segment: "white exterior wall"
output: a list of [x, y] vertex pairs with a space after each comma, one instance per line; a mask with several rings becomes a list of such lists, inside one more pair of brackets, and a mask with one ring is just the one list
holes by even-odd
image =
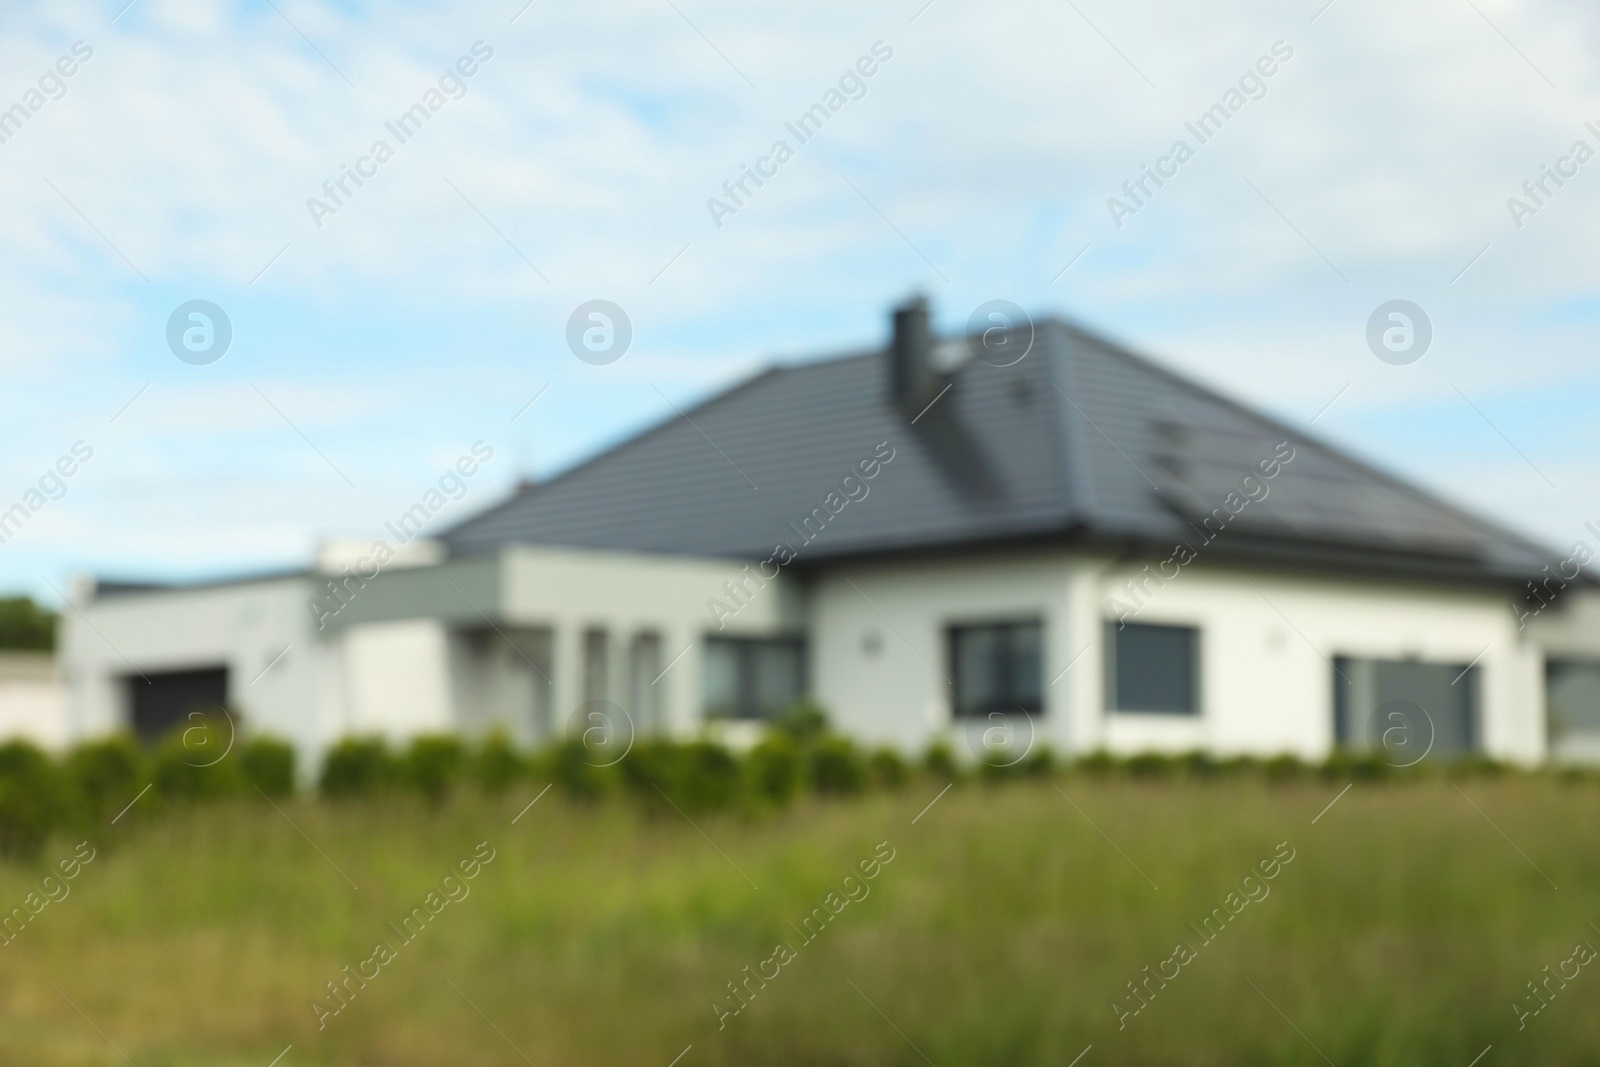
[[50, 653], [0, 652], [0, 740], [22, 739], [46, 749], [58, 749], [68, 744], [65, 691], [58, 676], [54, 658]]
[[[660, 633], [663, 674], [657, 684], [668, 733], [684, 736], [701, 730], [703, 637], [720, 632], [729, 636], [804, 632], [800, 595], [786, 574], [760, 585], [755, 569], [742, 562], [543, 548], [516, 548], [507, 551], [504, 576], [504, 613], [509, 622], [525, 626], [549, 626], [555, 631], [553, 708], [556, 730], [562, 731], [583, 701], [583, 632], [591, 627], [605, 629], [611, 637], [610, 699], [627, 708], [627, 658], [631, 637], [644, 630]], [[706, 603], [713, 597], [738, 610], [720, 629]], [[743, 607], [734, 604], [723, 583], [744, 581]]]
[[331, 648], [340, 662], [343, 679], [342, 693], [326, 707], [320, 739], [330, 744], [347, 735], [380, 736], [392, 742], [403, 742], [417, 735], [449, 732], [457, 726], [451, 695], [448, 637], [445, 627], [437, 619], [419, 618], [364, 625], [346, 630], [333, 639]]
[[1036, 736], [1060, 751], [1074, 746], [1075, 732], [1067, 679], [1084, 668], [1087, 655], [1065, 676], [1060, 676], [1086, 638], [1081, 620], [1074, 617], [1071, 591], [1074, 567], [1061, 553], [1016, 553], [1006, 556], [931, 562], [881, 563], [833, 567], [817, 578], [809, 594], [811, 678], [814, 696], [831, 713], [837, 727], [867, 743], [918, 751], [937, 736], [946, 736], [960, 754], [979, 744], [986, 721], [952, 734], [950, 671], [946, 647], [946, 629], [950, 624], [1037, 618], [1044, 623], [1044, 714], [1034, 721]]
[[[952, 728], [945, 630], [954, 623], [1036, 616], [1044, 621], [1044, 715], [1036, 734], [1062, 752], [1209, 751], [1219, 755], [1292, 753], [1307, 759], [1323, 759], [1333, 746], [1333, 657], [1341, 655], [1465, 664], [1477, 660], [1484, 749], [1497, 758], [1533, 763], [1546, 755], [1540, 654], [1522, 638], [1504, 597], [1492, 592], [1212, 568], [1193, 563], [1148, 599], [1134, 621], [1195, 626], [1200, 630], [1199, 716], [1106, 713], [1104, 623], [1117, 617], [1108, 603], [1139, 570], [1114, 560], [1035, 550], [989, 557], [837, 568], [820, 577], [811, 593], [811, 648], [815, 694], [845, 729], [867, 741], [916, 750], [944, 735], [960, 753], [974, 727]], [[869, 633], [879, 634], [882, 651], [869, 656], [862, 643]]]
[[[1539, 654], [1520, 634], [1505, 594], [1393, 582], [1209, 569], [1196, 562], [1151, 595], [1131, 621], [1199, 627], [1201, 714], [1196, 718], [1140, 714], [1101, 714], [1101, 745], [1111, 751], [1206, 749], [1219, 754], [1270, 754], [1285, 752], [1316, 760], [1327, 756], [1333, 744], [1333, 659], [1340, 655], [1467, 665], [1476, 660], [1483, 750], [1492, 757], [1530, 763], [1545, 758], [1545, 738]], [[1136, 568], [1118, 565], [1089, 578], [1091, 599], [1103, 606], [1114, 596], [1127, 603], [1123, 583], [1140, 576]]]
[[301, 576], [205, 587], [110, 595], [63, 611], [59, 653], [67, 690], [68, 732], [74, 740], [131, 728], [123, 679], [140, 671], [180, 670], [224, 666], [228, 671], [228, 703], [243, 716], [249, 729], [290, 740], [305, 751], [315, 751], [318, 742], [317, 707], [324, 653], [307, 606], [310, 583]]

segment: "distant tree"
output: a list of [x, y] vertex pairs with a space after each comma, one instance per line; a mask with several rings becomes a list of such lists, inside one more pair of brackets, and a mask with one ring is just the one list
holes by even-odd
[[55, 648], [57, 615], [37, 605], [30, 597], [0, 597], [0, 649], [49, 651]]

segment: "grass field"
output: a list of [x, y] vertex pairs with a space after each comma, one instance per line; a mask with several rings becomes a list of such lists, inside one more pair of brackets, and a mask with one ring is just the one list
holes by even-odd
[[[553, 790], [519, 818], [534, 790], [491, 801], [465, 795], [435, 811], [420, 801], [230, 803], [123, 820], [92, 842], [96, 857], [0, 951], [0, 1064], [255, 1067], [308, 1065], [635, 1065], [704, 1064], [1057, 1065], [1125, 1064], [1437, 1064], [1479, 1064], [1600, 1064], [1600, 967], [1583, 966], [1521, 1030], [1512, 1004], [1584, 942], [1600, 942], [1600, 785], [1520, 777], [1356, 785], [1313, 824], [1344, 784], [1098, 780], [1071, 776], [1050, 782], [958, 786], [919, 816], [943, 784], [920, 778], [901, 791], [848, 801], [810, 801], [774, 816], [646, 814], [621, 801], [576, 805]], [[56, 839], [38, 864], [0, 867], [0, 907], [17, 907], [77, 842]], [[320, 1026], [314, 1002], [347, 964], [375, 975]], [[473, 879], [439, 885], [483, 841], [494, 854]], [[392, 927], [418, 904], [432, 917], [408, 943]], [[1163, 969], [1139, 1015], [1127, 984]], [[1207, 942], [1196, 928], [1219, 905], [1231, 919]], [[759, 971], [740, 1014], [727, 984]], [[830, 917], [809, 942], [796, 927], [817, 907]], [[1266, 882], [1257, 865], [1293, 853]]]

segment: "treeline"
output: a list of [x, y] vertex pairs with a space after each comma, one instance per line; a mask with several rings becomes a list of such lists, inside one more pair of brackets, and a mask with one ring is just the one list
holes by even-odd
[[[1075, 776], [1145, 780], [1255, 777], [1271, 783], [1318, 777], [1331, 782], [1408, 778], [1443, 772], [1455, 775], [1509, 773], [1513, 768], [1480, 758], [1401, 769], [1373, 754], [1356, 756], [1340, 751], [1319, 765], [1291, 757], [1218, 759], [1202, 753], [1116, 757], [1101, 751], [1066, 762], [1041, 745], [1008, 765], [958, 758], [946, 743], [936, 743], [915, 760], [887, 748], [867, 750], [828, 730], [822, 712], [802, 705], [771, 725], [761, 741], [742, 753], [710, 740], [636, 739], [618, 759], [575, 736], [535, 752], [522, 751], [498, 734], [477, 745], [449, 736], [422, 736], [397, 749], [376, 738], [347, 738], [327, 751], [315, 789], [329, 803], [374, 797], [412, 795], [438, 805], [466, 789], [495, 797], [517, 786], [552, 787], [581, 802], [622, 794], [657, 812], [768, 811], [784, 807], [805, 794], [840, 797], [901, 788], [919, 776], [930, 784]], [[0, 744], [0, 855], [30, 856], [57, 831], [96, 836], [133, 806], [139, 819], [173, 806], [234, 797], [275, 801], [296, 793], [295, 750], [283, 741], [262, 737], [234, 742], [232, 722], [214, 718], [177, 732], [151, 750], [122, 735], [86, 743], [55, 759], [25, 741]]]

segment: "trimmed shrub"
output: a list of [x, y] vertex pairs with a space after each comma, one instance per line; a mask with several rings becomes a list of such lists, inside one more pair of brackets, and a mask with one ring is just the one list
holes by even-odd
[[908, 768], [905, 760], [896, 750], [886, 747], [881, 747], [874, 750], [867, 759], [867, 776], [873, 786], [886, 789], [898, 789], [906, 783], [908, 776]]
[[1295, 756], [1285, 753], [1267, 759], [1262, 765], [1262, 771], [1269, 782], [1284, 782], [1303, 778], [1309, 769], [1305, 763]]
[[589, 801], [595, 800], [609, 792], [616, 778], [615, 767], [598, 765], [593, 754], [581, 737], [572, 737], [555, 746], [547, 757], [550, 776], [557, 787], [574, 799]]
[[760, 800], [779, 806], [785, 805], [793, 800], [802, 783], [802, 764], [800, 748], [790, 734], [773, 731], [751, 749], [746, 761], [747, 776], [752, 794]]
[[951, 746], [946, 741], [935, 741], [929, 746], [922, 760], [924, 770], [934, 777], [954, 781], [960, 776]]
[[681, 775], [675, 800], [687, 809], [698, 810], [720, 809], [732, 806], [738, 798], [741, 780], [739, 763], [725, 746], [711, 741], [699, 740], [684, 747], [681, 760]]
[[280, 739], [264, 736], [253, 739], [246, 744], [240, 754], [240, 770], [247, 782], [271, 799], [291, 795], [295, 788], [295, 751], [292, 745]]
[[1137, 778], [1158, 778], [1170, 776], [1177, 766], [1177, 761], [1172, 757], [1161, 753], [1151, 752], [1141, 752], [1128, 758], [1124, 765], [1130, 775]]
[[396, 777], [395, 760], [381, 738], [346, 738], [335, 745], [326, 753], [319, 783], [320, 791], [329, 798], [346, 798], [370, 795], [392, 785]]
[[173, 729], [160, 743], [153, 757], [152, 774], [157, 796], [164, 800], [207, 800], [236, 794], [248, 788], [241, 775], [234, 722], [225, 715], [191, 715], [188, 726]]
[[1210, 778], [1226, 771], [1244, 769], [1252, 765], [1248, 758], [1242, 757], [1227, 761], [1220, 762], [1204, 751], [1195, 750], [1181, 754], [1174, 759], [1174, 764], [1185, 776], [1199, 778]]
[[650, 810], [671, 811], [667, 798], [681, 804], [679, 797], [684, 760], [681, 746], [667, 739], [653, 738], [637, 742], [618, 766], [624, 786]]
[[1035, 746], [1032, 752], [1021, 762], [1020, 767], [1023, 774], [1029, 777], [1045, 778], [1053, 775], [1056, 769], [1056, 760], [1053, 750], [1050, 745], [1042, 743]]
[[65, 771], [89, 821], [95, 825], [113, 817], [135, 798], [150, 780], [144, 752], [133, 738], [125, 735], [115, 735], [99, 740], [80, 744], [71, 751], [66, 760]]
[[858, 751], [848, 739], [834, 735], [821, 737], [807, 752], [808, 778], [813, 787], [820, 793], [838, 795], [851, 795], [861, 792], [865, 779], [865, 764]]
[[684, 811], [726, 808], [734, 804], [741, 793], [742, 777], [739, 762], [723, 745], [705, 739], [683, 745], [663, 738], [637, 742], [620, 764], [623, 783], [649, 806], [665, 811], [674, 804]]
[[1119, 759], [1104, 749], [1100, 749], [1077, 759], [1072, 766], [1074, 772], [1102, 778], [1111, 776], [1119, 771], [1121, 764]]
[[503, 733], [497, 731], [488, 737], [471, 762], [470, 774], [482, 790], [490, 796], [501, 796], [512, 784], [529, 776], [531, 769], [529, 760], [517, 750]]
[[1367, 781], [1379, 780], [1388, 777], [1395, 769], [1376, 754], [1369, 753], [1355, 754], [1344, 748], [1334, 750], [1320, 770], [1323, 776], [1331, 780], [1348, 779]]
[[0, 855], [25, 858], [37, 855], [53, 831], [64, 825], [71, 816], [73, 799], [69, 781], [64, 773], [36, 747], [26, 741], [11, 741], [0, 746]]
[[817, 741], [828, 732], [828, 717], [825, 711], [817, 704], [807, 701], [802, 701], [793, 705], [771, 722], [772, 727], [787, 734], [803, 745]]
[[415, 737], [399, 760], [399, 780], [407, 787], [423, 796], [434, 804], [442, 803], [452, 788], [462, 776], [465, 762], [462, 744], [455, 736], [431, 735]]

